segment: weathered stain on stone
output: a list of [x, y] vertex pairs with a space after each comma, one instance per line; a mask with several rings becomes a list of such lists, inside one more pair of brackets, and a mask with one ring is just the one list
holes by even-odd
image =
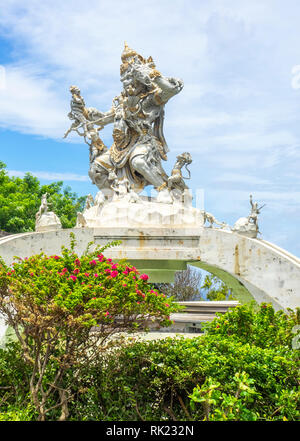
[[141, 249], [145, 248], [145, 237], [143, 233], [143, 232], [140, 231], [139, 234], [139, 248]]
[[239, 256], [239, 250], [238, 245], [237, 243], [235, 247], [234, 258], [235, 256], [234, 263], [234, 272], [236, 275], [240, 275], [240, 271]]

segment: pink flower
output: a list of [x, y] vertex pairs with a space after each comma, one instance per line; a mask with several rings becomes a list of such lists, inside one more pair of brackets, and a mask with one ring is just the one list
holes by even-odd
[[108, 268], [107, 268], [104, 270], [106, 273], [110, 273], [112, 271]]
[[145, 280], [143, 281], [147, 281], [149, 278], [150, 277], [146, 274], [141, 274], [140, 279]]
[[73, 275], [70, 275], [70, 277], [68, 277], [74, 281], [78, 278], [77, 277]]
[[170, 305], [166, 303], [165, 306], [167, 307], [171, 306]]
[[73, 274], [78, 274], [79, 273], [79, 269], [77, 268], [76, 268], [73, 270]]
[[64, 273], [68, 271], [67, 268], [63, 268], [62, 272]]
[[128, 275], [128, 270], [127, 272], [126, 270], [122, 272], [122, 274], [127, 275]]
[[56, 255], [52, 257], [56, 260], [60, 259], [60, 257]]
[[89, 264], [93, 266], [97, 265], [97, 262], [94, 260], [90, 261]]
[[124, 287], [125, 287], [128, 285], [126, 284], [121, 285]]
[[31, 271], [30, 276], [34, 276], [34, 273], [32, 272]]
[[89, 277], [90, 274], [89, 273], [85, 273], [83, 274], [87, 277]]
[[111, 269], [117, 269], [118, 265], [117, 264], [113, 264], [111, 267]]
[[94, 277], [96, 277], [97, 279], [98, 275], [97, 272], [96, 274], [95, 272]]
[[81, 264], [80, 260], [77, 258], [77, 260], [76, 258], [74, 262], [76, 266], [80, 266]]
[[109, 315], [109, 312], [107, 310], [105, 314], [104, 313], [105, 317]]
[[112, 259], [110, 258], [106, 260], [109, 262], [112, 262]]
[[117, 277], [118, 275], [118, 271], [115, 270], [111, 272], [111, 277]]

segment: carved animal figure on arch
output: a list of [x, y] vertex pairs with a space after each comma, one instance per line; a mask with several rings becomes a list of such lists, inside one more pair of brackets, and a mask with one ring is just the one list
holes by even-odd
[[[81, 126], [83, 133], [79, 131], [80, 126], [76, 125], [70, 127], [65, 136], [73, 130], [85, 138], [86, 142], [93, 148], [93, 153], [90, 157], [90, 164], [89, 175], [92, 181], [109, 199], [113, 197], [114, 192], [109, 179], [109, 173], [114, 170], [119, 180], [128, 179], [131, 189], [138, 194], [148, 185], [152, 185], [159, 191], [164, 192], [168, 191], [163, 184], [167, 184], [168, 177], [162, 166], [161, 160], [167, 160], [168, 147], [163, 134], [164, 108], [169, 99], [180, 92], [183, 87], [183, 83], [180, 79], [165, 77], [157, 70], [152, 58], [145, 59], [125, 43], [125, 47], [121, 57], [122, 63], [120, 69], [121, 80], [123, 87], [121, 94], [113, 99], [111, 109], [104, 113], [93, 108], [80, 109]], [[113, 144], [108, 151], [99, 137], [99, 130], [111, 122], [113, 126]], [[78, 121], [78, 108], [74, 114], [74, 91], [77, 99], [79, 89], [71, 89], [72, 96], [71, 107], [69, 118]], [[91, 138], [91, 144], [86, 140]], [[99, 127], [94, 129], [94, 125]]]

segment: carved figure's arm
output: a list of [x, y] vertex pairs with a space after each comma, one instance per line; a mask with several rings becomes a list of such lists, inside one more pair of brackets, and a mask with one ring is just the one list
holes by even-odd
[[102, 127], [106, 125], [114, 122], [115, 110], [113, 106], [109, 111], [105, 112], [101, 112], [94, 108], [89, 108], [87, 109], [88, 113], [88, 118], [90, 122], [94, 124]]
[[166, 103], [171, 97], [177, 94], [182, 90], [183, 86], [184, 85], [182, 80], [177, 79], [173, 78], [169, 78], [161, 76], [156, 76], [153, 81], [158, 87], [159, 88], [155, 95], [163, 102], [161, 103]]

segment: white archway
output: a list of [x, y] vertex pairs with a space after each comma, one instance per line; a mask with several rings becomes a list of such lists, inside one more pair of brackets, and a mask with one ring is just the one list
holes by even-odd
[[252, 295], [259, 302], [265, 301], [272, 302], [276, 309], [297, 308], [300, 304], [300, 259], [284, 250], [268, 242], [258, 239], [252, 239], [226, 230], [210, 228], [195, 229], [191, 228], [182, 229], [178, 228], [137, 228], [77, 228], [36, 233], [24, 233], [5, 237], [0, 240], [0, 255], [8, 264], [12, 263], [14, 256], [24, 257], [42, 252], [49, 254], [56, 254], [60, 253], [62, 245], [68, 246], [70, 242], [70, 231], [74, 232], [77, 240], [77, 246], [76, 250], [79, 254], [84, 252], [88, 243], [93, 241], [97, 244], [103, 245], [114, 240], [122, 240], [122, 244], [107, 250], [106, 254], [115, 259], [127, 258], [128, 260], [155, 261], [182, 261], [199, 266], [212, 272], [222, 279], [226, 274], [230, 285], [230, 279], [238, 280]]

